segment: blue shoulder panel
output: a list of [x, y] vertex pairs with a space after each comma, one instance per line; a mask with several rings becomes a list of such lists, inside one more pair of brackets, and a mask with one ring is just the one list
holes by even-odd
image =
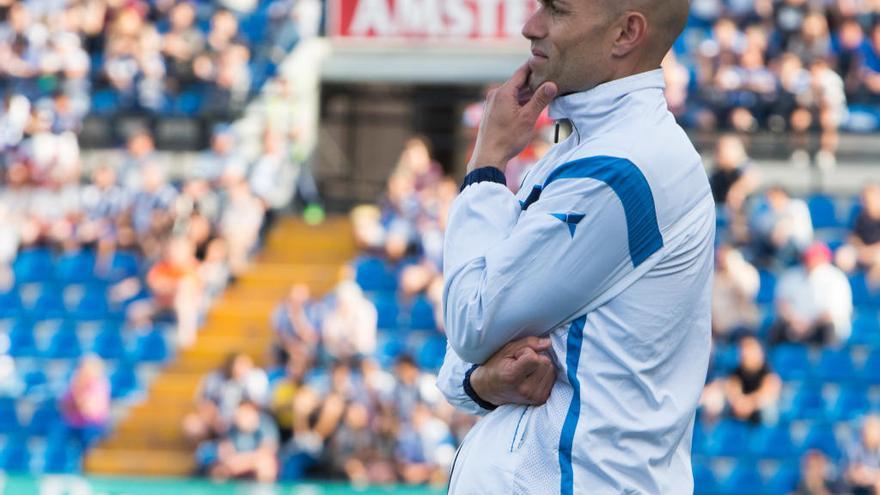
[[623, 158], [607, 156], [593, 156], [565, 163], [556, 168], [547, 178], [542, 186], [535, 186], [528, 198], [522, 205], [524, 210], [539, 199], [541, 192], [554, 182], [561, 179], [590, 178], [604, 182], [613, 190], [623, 205], [627, 226], [630, 255], [634, 266], [638, 266], [664, 245], [658, 224], [652, 191], [646, 179], [639, 168], [629, 160]]

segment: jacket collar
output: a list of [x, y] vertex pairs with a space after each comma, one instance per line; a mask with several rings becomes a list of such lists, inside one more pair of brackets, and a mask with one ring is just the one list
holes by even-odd
[[662, 98], [665, 82], [663, 70], [659, 68], [649, 71], [640, 73], [611, 81], [598, 85], [591, 89], [558, 97], [551, 102], [549, 109], [549, 116], [554, 120], [569, 120], [579, 136], [584, 131], [594, 130], [613, 113], [625, 106], [624, 97], [634, 93], [655, 90]]

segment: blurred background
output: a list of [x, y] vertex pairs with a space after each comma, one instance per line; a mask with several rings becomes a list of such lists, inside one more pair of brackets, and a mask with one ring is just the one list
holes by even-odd
[[[443, 493], [456, 447], [476, 419], [452, 410], [433, 384], [446, 347], [440, 310], [443, 230], [479, 125], [483, 94], [527, 59], [528, 44], [518, 32], [537, 4], [530, 0], [479, 1], [471, 0], [0, 0], [0, 472], [0, 494]], [[697, 494], [877, 493], [880, 482], [880, 175], [880, 2], [869, 0], [692, 0], [690, 24], [664, 62], [669, 106], [703, 155], [718, 209], [713, 358], [692, 443]], [[507, 167], [510, 187], [554, 144], [554, 122], [542, 117], [533, 143]]]

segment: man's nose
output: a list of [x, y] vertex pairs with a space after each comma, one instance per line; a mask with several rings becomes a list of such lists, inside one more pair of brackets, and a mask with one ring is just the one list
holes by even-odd
[[545, 16], [545, 10], [542, 6], [531, 15], [522, 28], [522, 35], [529, 40], [536, 40], [545, 38], [547, 36], [546, 23], [544, 18]]

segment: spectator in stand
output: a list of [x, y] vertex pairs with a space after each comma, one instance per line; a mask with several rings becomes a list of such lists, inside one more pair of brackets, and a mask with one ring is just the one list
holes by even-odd
[[820, 168], [827, 169], [836, 166], [836, 153], [839, 141], [838, 129], [846, 116], [847, 110], [843, 79], [829, 64], [827, 60], [819, 58], [813, 61], [810, 66], [812, 97], [812, 109], [821, 131], [820, 140], [820, 149], [816, 156], [816, 163]]
[[713, 286], [712, 330], [715, 341], [728, 342], [737, 340], [740, 336], [754, 334], [760, 318], [757, 306], [754, 301], [759, 288], [759, 275], [757, 270], [745, 260], [740, 252], [728, 245], [720, 245], [716, 251], [716, 268]]
[[195, 169], [195, 176], [206, 180], [213, 185], [217, 185], [222, 177], [226, 174], [238, 177], [244, 177], [249, 167], [236, 148], [237, 140], [233, 128], [227, 124], [218, 124], [213, 131], [210, 149], [203, 152]]
[[778, 318], [770, 330], [769, 342], [773, 344], [784, 342], [798, 342], [820, 344], [829, 344], [833, 342], [845, 342], [849, 335], [852, 315], [852, 293], [847, 277], [840, 269], [830, 263], [832, 257], [830, 249], [824, 244], [817, 242], [804, 252], [803, 265], [791, 268], [784, 273], [777, 284], [775, 298]]
[[261, 411], [258, 405], [248, 400], [244, 400], [236, 408], [230, 429], [216, 445], [216, 461], [210, 468], [211, 477], [218, 480], [233, 478], [242, 479], [254, 479], [259, 482], [270, 483], [276, 481], [278, 470], [277, 454], [279, 447], [279, 435], [278, 430], [271, 417]]
[[[134, 131], [126, 140], [126, 146], [122, 162], [118, 170], [118, 179], [120, 183], [126, 190], [133, 191], [140, 189], [142, 182], [142, 169], [149, 164], [158, 164], [158, 160], [152, 135], [148, 130], [142, 128]], [[160, 167], [164, 168], [160, 163]]]
[[249, 264], [248, 260], [252, 250], [256, 246], [265, 211], [263, 205], [259, 199], [253, 195], [247, 182], [240, 180], [227, 184], [227, 202], [220, 219], [219, 232], [227, 244], [230, 269], [233, 276], [238, 276], [246, 269]]
[[813, 449], [806, 452], [802, 458], [801, 477], [794, 493], [796, 495], [841, 495], [849, 493], [845, 486], [841, 482], [834, 469], [834, 465], [830, 464], [827, 457], [822, 451]]
[[871, 495], [877, 493], [880, 488], [880, 417], [873, 415], [868, 415], [863, 420], [860, 437], [848, 447], [844, 464], [844, 478], [852, 489], [854, 495]]
[[766, 360], [765, 354], [760, 342], [754, 337], [748, 336], [741, 339], [739, 347], [740, 351], [740, 361], [737, 367], [726, 380], [725, 387], [725, 395], [730, 408], [730, 413], [736, 419], [756, 424], [766, 421], [769, 415], [772, 419], [780, 396], [782, 382], [778, 375], [773, 372]]
[[310, 290], [307, 284], [296, 284], [290, 290], [286, 299], [279, 303], [272, 315], [272, 324], [275, 331], [280, 350], [289, 354], [292, 347], [303, 345], [308, 349], [314, 351], [319, 343], [320, 335], [318, 330], [320, 326], [320, 318], [319, 309], [311, 298]]
[[91, 176], [91, 184], [86, 186], [83, 190], [81, 200], [83, 212], [83, 218], [80, 224], [79, 233], [82, 242], [91, 242], [104, 237], [116, 237], [115, 227], [117, 220], [128, 210], [130, 195], [121, 186], [117, 185], [116, 171], [110, 165], [102, 164], [93, 170]]
[[368, 356], [375, 352], [378, 316], [376, 308], [371, 301], [364, 296], [361, 288], [353, 282], [346, 281], [339, 284], [335, 290], [335, 301], [324, 317], [321, 333], [325, 350], [332, 357], [338, 359], [345, 359], [358, 356]]
[[746, 154], [745, 147], [741, 139], [735, 135], [727, 134], [719, 138], [716, 149], [715, 158], [715, 167], [710, 176], [710, 183], [716, 204], [727, 206], [733, 212], [741, 210], [747, 197], [754, 192], [758, 182], [757, 173], [752, 162]]
[[808, 207], [803, 200], [791, 197], [787, 191], [781, 187], [775, 186], [768, 189], [765, 194], [766, 204], [757, 211], [752, 223], [753, 242], [760, 258], [765, 261], [774, 257], [784, 261], [793, 258], [809, 246], [813, 239], [813, 232], [811, 216]]
[[89, 356], [84, 358], [74, 373], [67, 390], [60, 400], [60, 408], [65, 425], [69, 434], [82, 444], [83, 449], [87, 449], [101, 437], [105, 431], [110, 417], [110, 384], [106, 376], [103, 362], [97, 356]]
[[394, 449], [394, 436], [381, 435], [371, 423], [370, 411], [363, 403], [351, 402], [347, 407], [341, 423], [330, 439], [327, 449], [327, 458], [334, 474], [343, 476], [357, 486], [380, 483], [394, 483], [396, 479], [392, 457]]
[[298, 397], [304, 386], [307, 373], [314, 365], [314, 360], [310, 350], [301, 345], [289, 348], [288, 358], [284, 366], [284, 376], [273, 383], [270, 395], [270, 410], [280, 430], [282, 441], [288, 441], [293, 434], [295, 419], [295, 405]]
[[400, 476], [406, 484], [419, 484], [430, 483], [436, 485], [441, 485], [445, 483], [448, 471], [452, 464], [455, 453], [455, 448], [452, 443], [452, 436], [448, 426], [433, 415], [429, 407], [423, 403], [419, 403], [414, 408], [411, 420], [405, 423], [398, 436], [397, 457], [400, 468]]
[[178, 341], [181, 346], [188, 347], [195, 342], [198, 325], [199, 311], [201, 307], [204, 287], [199, 272], [200, 262], [195, 258], [194, 247], [187, 238], [177, 237], [170, 240], [166, 246], [164, 258], [153, 266], [147, 274], [147, 284], [154, 297], [154, 303], [158, 312], [173, 312], [177, 323]]
[[199, 441], [215, 438], [224, 434], [230, 429], [239, 405], [246, 400], [260, 407], [267, 403], [269, 387], [267, 376], [262, 369], [255, 367], [250, 357], [242, 353], [235, 353], [228, 356], [222, 368], [205, 377], [200, 385], [196, 400], [196, 410], [188, 415], [184, 420], [184, 431], [190, 440]]
[[196, 56], [204, 50], [205, 38], [202, 32], [195, 26], [196, 14], [195, 8], [192, 3], [185, 1], [174, 4], [170, 12], [170, 30], [163, 35], [162, 51], [168, 58], [168, 83], [175, 92], [179, 91], [181, 87], [191, 84], [196, 80], [193, 71], [193, 62]]
[[880, 184], [870, 184], [863, 189], [861, 196], [861, 210], [856, 218], [852, 233], [849, 238], [849, 242], [856, 250], [859, 264], [868, 269], [880, 265]]
[[715, 154], [715, 164], [714, 169], [710, 175], [710, 184], [716, 204], [720, 207], [718, 214], [722, 219], [726, 219], [732, 237], [731, 241], [741, 242], [746, 240], [748, 236], [747, 218], [745, 212], [745, 203], [747, 199], [755, 190], [759, 182], [758, 171], [747, 155], [742, 139], [732, 134], [727, 134], [719, 138]]
[[870, 38], [868, 42], [862, 45], [861, 56], [860, 78], [866, 91], [866, 99], [875, 104], [880, 103], [880, 23], [876, 23], [870, 32]]

